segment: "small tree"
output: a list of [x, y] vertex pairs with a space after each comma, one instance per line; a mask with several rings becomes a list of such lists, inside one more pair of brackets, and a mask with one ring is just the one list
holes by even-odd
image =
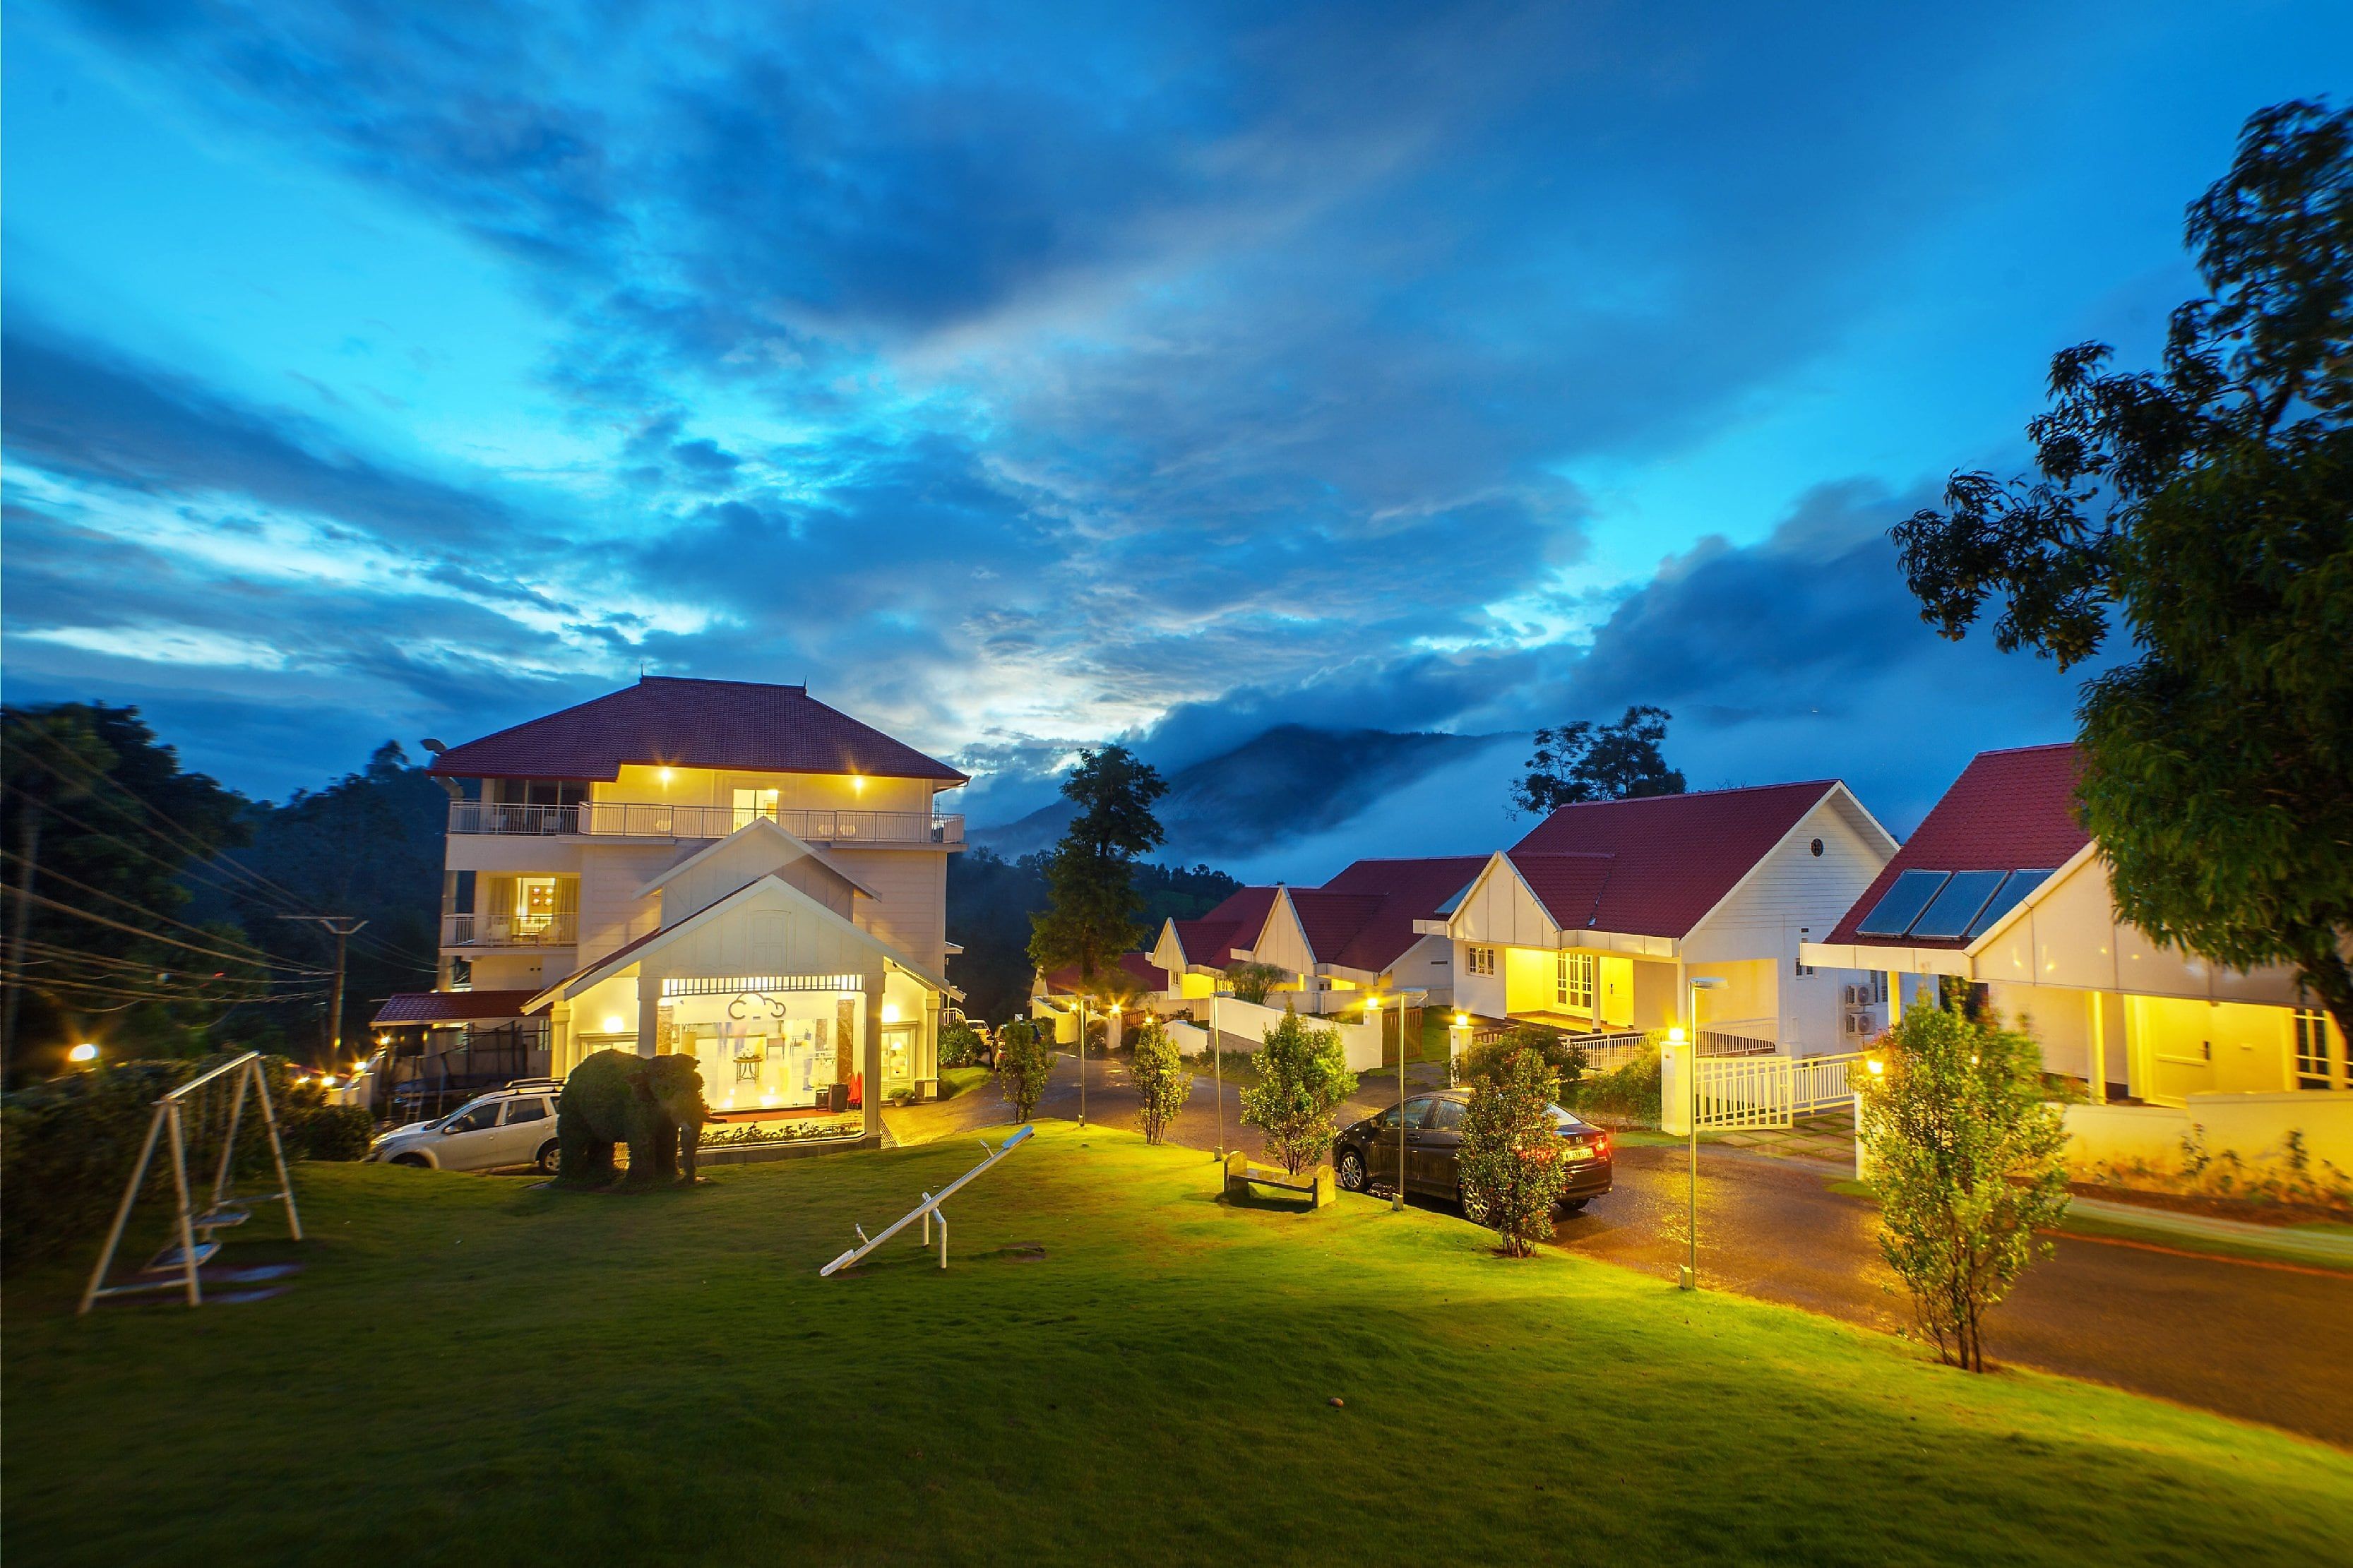
[[1014, 1110], [1018, 1121], [1029, 1121], [1045, 1089], [1053, 1058], [1050, 1047], [1034, 1022], [1015, 1021], [999, 1029], [995, 1069], [1006, 1101]]
[[1536, 1049], [1522, 1047], [1475, 1085], [1465, 1113], [1459, 1168], [1466, 1213], [1498, 1234], [1506, 1256], [1525, 1257], [1551, 1235], [1552, 1215], [1567, 1176], [1558, 1129], [1550, 1106], [1555, 1079], [1553, 1068]]
[[980, 1034], [967, 1020], [956, 1019], [943, 1024], [939, 1033], [938, 1055], [941, 1065], [947, 1067], [964, 1067], [975, 1065], [983, 1052], [984, 1042]]
[[1157, 1018], [1145, 1023], [1135, 1037], [1132, 1064], [1132, 1077], [1139, 1096], [1138, 1125], [1149, 1143], [1161, 1143], [1166, 1128], [1188, 1098], [1194, 1077], [1184, 1068], [1177, 1047]]
[[2057, 1222], [2067, 1204], [2063, 1124], [2040, 1081], [2040, 1050], [2029, 1037], [1936, 1009], [1912, 1009], [1882, 1038], [1883, 1071], [1858, 1075], [1862, 1125], [1883, 1207], [1880, 1250], [1912, 1291], [1917, 1321], [1947, 1363], [1983, 1372], [1982, 1321], [2032, 1259], [2052, 1250], [2034, 1233]]
[[1277, 984], [1286, 978], [1288, 972], [1276, 965], [1253, 962], [1237, 962], [1227, 968], [1225, 975], [1238, 999], [1254, 1005], [1262, 1005]]
[[1288, 1007], [1282, 1022], [1263, 1032], [1263, 1045], [1257, 1058], [1259, 1086], [1240, 1090], [1241, 1120], [1264, 1131], [1267, 1152], [1293, 1176], [1324, 1160], [1336, 1137], [1331, 1113], [1356, 1088], [1356, 1078], [1346, 1068], [1344, 1050], [1335, 1030], [1307, 1027]]
[[1554, 1030], [1525, 1024], [1513, 1026], [1497, 1038], [1472, 1046], [1463, 1055], [1461, 1071], [1461, 1080], [1473, 1086], [1503, 1077], [1519, 1053], [1533, 1051], [1553, 1075], [1555, 1097], [1567, 1096], [1583, 1078], [1589, 1059], [1584, 1046]]
[[1597, 726], [1589, 721], [1577, 721], [1555, 728], [1539, 728], [1535, 733], [1535, 749], [1527, 764], [1529, 772], [1513, 785], [1512, 808], [1542, 816], [1567, 804], [1680, 794], [1687, 788], [1683, 773], [1666, 765], [1662, 750], [1672, 714], [1651, 705], [1630, 706], [1618, 723]]
[[1118, 744], [1082, 752], [1080, 763], [1064, 782], [1061, 793], [1077, 809], [1070, 826], [1045, 865], [1050, 908], [1031, 916], [1030, 958], [1045, 972], [1075, 963], [1083, 986], [1092, 984], [1120, 952], [1134, 947], [1146, 933], [1137, 919], [1142, 905], [1134, 886], [1134, 858], [1160, 844], [1165, 836], [1152, 807], [1168, 787], [1156, 771]]

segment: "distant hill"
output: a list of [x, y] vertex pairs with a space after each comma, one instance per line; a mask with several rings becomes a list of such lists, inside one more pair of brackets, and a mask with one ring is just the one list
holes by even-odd
[[[1360, 730], [1334, 731], [1293, 724], [1272, 727], [1241, 746], [1168, 774], [1169, 790], [1157, 807], [1168, 841], [1153, 858], [1173, 863], [1208, 861], [1251, 853], [1282, 839], [1336, 827], [1419, 775], [1491, 745], [1495, 737]], [[971, 840], [1010, 858], [1050, 847], [1061, 837], [1073, 811], [1069, 802], [1060, 801], [1012, 822], [972, 831]]]

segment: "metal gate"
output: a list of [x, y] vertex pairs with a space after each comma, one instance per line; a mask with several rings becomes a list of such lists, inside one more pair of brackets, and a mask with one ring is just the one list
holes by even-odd
[[1694, 1107], [1696, 1125], [1702, 1131], [1790, 1128], [1797, 1115], [1817, 1113], [1852, 1101], [1851, 1072], [1861, 1053], [1849, 1054], [1799, 1058], [1780, 1056], [1702, 1057], [1695, 1059]]

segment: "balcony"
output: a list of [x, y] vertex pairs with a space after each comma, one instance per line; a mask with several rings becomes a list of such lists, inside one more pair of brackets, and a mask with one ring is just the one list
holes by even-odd
[[493, 949], [530, 949], [575, 946], [577, 941], [576, 916], [569, 914], [533, 918], [493, 914], [455, 913], [444, 916], [443, 947], [475, 951]]
[[603, 801], [558, 805], [532, 805], [459, 800], [450, 802], [448, 830], [451, 834], [633, 839], [719, 840], [751, 823], [755, 816], [765, 816], [805, 841], [835, 845], [960, 846], [964, 841], [964, 816], [913, 812], [785, 808], [759, 813], [730, 806]]

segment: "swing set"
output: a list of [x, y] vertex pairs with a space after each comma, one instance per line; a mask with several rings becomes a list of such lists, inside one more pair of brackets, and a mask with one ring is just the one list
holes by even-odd
[[[199, 1268], [220, 1249], [214, 1232], [247, 1222], [256, 1205], [282, 1201], [291, 1239], [301, 1241], [302, 1233], [259, 1052], [248, 1052], [170, 1090], [157, 1100], [143, 1147], [114, 1216], [102, 1253], [83, 1293], [77, 1311], [86, 1314], [100, 1298], [182, 1289], [191, 1309], [204, 1303]], [[161, 1142], [167, 1141], [176, 1198], [174, 1236], [142, 1269], [120, 1283], [107, 1284], [107, 1276]], [[257, 1100], [274, 1165], [277, 1191], [241, 1194], [236, 1193], [236, 1143], [249, 1094]], [[193, 1160], [199, 1171], [208, 1155], [214, 1164], [211, 1195], [200, 1212], [193, 1196], [188, 1170]]]

